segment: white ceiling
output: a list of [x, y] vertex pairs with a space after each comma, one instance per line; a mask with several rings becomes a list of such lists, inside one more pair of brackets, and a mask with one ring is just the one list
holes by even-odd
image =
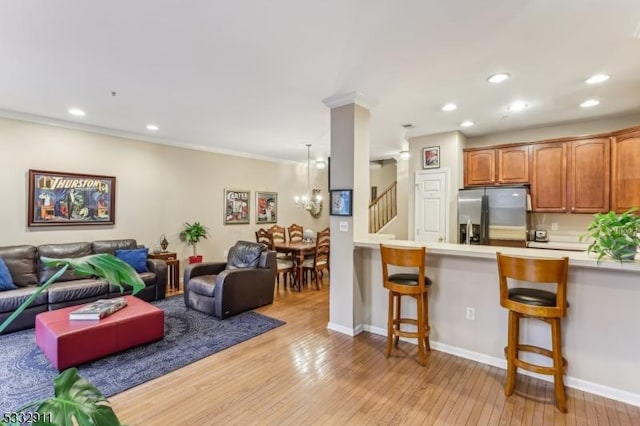
[[[462, 133], [473, 136], [544, 125], [640, 112], [640, 0], [350, 0], [138, 1], [0, 0], [0, 115], [49, 122], [60, 120], [98, 127], [107, 132], [166, 143], [293, 161], [306, 161], [306, 143], [312, 143], [312, 157], [329, 155], [329, 110], [321, 101], [332, 96], [357, 91], [376, 101], [371, 111], [371, 159], [390, 157], [402, 149], [402, 138], [456, 130], [462, 120], [471, 119], [477, 124]], [[583, 80], [599, 71], [613, 75], [610, 81], [599, 85], [586, 85]], [[512, 79], [500, 85], [487, 84], [486, 77], [498, 71], [510, 72]], [[530, 107], [522, 113], [509, 113], [505, 107], [516, 98], [526, 101]], [[576, 106], [588, 97], [600, 99], [600, 106], [586, 109]], [[66, 112], [71, 106], [84, 109], [87, 117], [75, 118]], [[439, 109], [446, 102], [458, 103], [458, 111], [446, 113]], [[147, 123], [156, 123], [161, 129], [154, 133], [144, 129]], [[400, 125], [415, 124], [408, 134]]]

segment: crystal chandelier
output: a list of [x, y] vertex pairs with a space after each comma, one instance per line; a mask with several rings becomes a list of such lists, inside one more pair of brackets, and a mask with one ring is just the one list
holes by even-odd
[[307, 150], [307, 192], [301, 196], [296, 195], [294, 199], [296, 207], [303, 208], [309, 212], [312, 217], [316, 218], [320, 216], [322, 209], [322, 198], [320, 189], [310, 189], [310, 170], [311, 168], [310, 151], [311, 144], [306, 144]]

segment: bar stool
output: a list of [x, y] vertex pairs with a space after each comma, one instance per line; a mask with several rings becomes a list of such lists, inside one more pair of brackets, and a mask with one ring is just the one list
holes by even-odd
[[[563, 413], [568, 412], [563, 377], [568, 362], [562, 357], [561, 320], [566, 316], [568, 304], [566, 298], [568, 266], [568, 257], [556, 259], [539, 259], [508, 256], [497, 252], [497, 259], [500, 288], [500, 304], [509, 310], [508, 331], [508, 342], [505, 352], [507, 363], [507, 370], [505, 388], [505, 396], [512, 395], [515, 385], [517, 367], [541, 374], [554, 375], [556, 407]], [[550, 324], [552, 335], [552, 350], [519, 343], [519, 324], [522, 317], [535, 318]], [[527, 362], [518, 357], [520, 351], [530, 352], [549, 357], [553, 360], [553, 367], [542, 366]], [[521, 287], [508, 287], [508, 279], [551, 285], [556, 284], [556, 293], [537, 288]]]
[[[392, 345], [392, 338], [396, 347], [400, 337], [418, 338], [418, 361], [422, 366], [426, 365], [426, 357], [425, 350], [430, 352], [429, 337], [430, 328], [429, 324], [427, 287], [431, 284], [431, 280], [425, 276], [425, 262], [426, 248], [403, 248], [386, 246], [381, 243], [380, 247], [383, 279], [383, 286], [389, 290], [389, 297], [387, 331], [386, 358], [390, 356]], [[401, 296], [411, 296], [417, 300], [417, 319], [403, 318], [401, 314]], [[396, 273], [389, 275], [388, 266], [411, 267], [418, 268], [418, 273]], [[400, 329], [402, 324], [408, 324], [417, 326], [417, 331], [408, 331]]]

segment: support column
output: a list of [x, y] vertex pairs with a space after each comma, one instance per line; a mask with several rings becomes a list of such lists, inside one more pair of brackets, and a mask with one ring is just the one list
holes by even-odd
[[353, 242], [355, 238], [365, 237], [368, 231], [369, 172], [370, 118], [370, 103], [363, 95], [354, 92], [346, 95], [336, 96], [323, 100], [324, 104], [331, 109], [331, 163], [330, 176], [331, 189], [352, 189], [353, 216], [330, 216], [331, 240], [330, 277], [330, 316], [327, 328], [350, 335], [355, 335], [362, 331], [363, 307], [363, 287], [357, 278]]

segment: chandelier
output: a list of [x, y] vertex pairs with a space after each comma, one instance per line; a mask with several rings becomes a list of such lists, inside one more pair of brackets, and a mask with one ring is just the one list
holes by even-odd
[[320, 189], [310, 189], [310, 170], [311, 168], [310, 151], [311, 144], [306, 144], [307, 150], [307, 192], [302, 195], [295, 195], [294, 200], [297, 208], [303, 208], [309, 212], [312, 217], [317, 218], [320, 216], [322, 209], [322, 198]]

